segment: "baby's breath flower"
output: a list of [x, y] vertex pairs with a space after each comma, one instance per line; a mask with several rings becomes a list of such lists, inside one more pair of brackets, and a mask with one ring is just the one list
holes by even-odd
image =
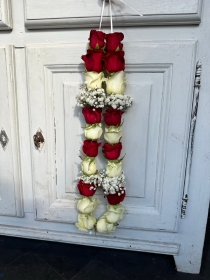
[[106, 95], [104, 91], [104, 89], [100, 88], [93, 89], [85, 87], [87, 86], [85, 85], [81, 85], [80, 90], [80, 94], [76, 97], [77, 101], [77, 106], [78, 106], [82, 108], [89, 106], [97, 108], [103, 108], [104, 106]]
[[105, 106], [109, 106], [113, 108], [113, 109], [117, 109], [124, 110], [128, 108], [129, 107], [131, 107], [133, 100], [130, 96], [121, 94], [110, 94], [105, 100]]
[[[101, 181], [100, 181], [103, 188], [104, 194], [106, 195], [118, 193], [120, 195], [124, 193], [125, 189], [124, 187], [125, 183], [125, 176], [123, 170], [121, 175], [116, 177], [109, 177], [106, 175], [106, 171], [102, 171], [100, 174]], [[120, 189], [120, 193], [119, 191]]]
[[84, 175], [84, 174], [80, 176], [76, 179], [81, 180], [86, 184], [94, 184], [95, 186], [98, 185], [96, 186], [101, 186], [101, 184], [102, 182], [100, 173], [96, 173], [98, 174], [89, 175], [91, 176]]

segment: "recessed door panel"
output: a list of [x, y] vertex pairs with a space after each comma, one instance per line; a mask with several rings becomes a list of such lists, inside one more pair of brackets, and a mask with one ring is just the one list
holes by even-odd
[[[124, 228], [171, 231], [177, 231], [182, 188], [184, 183], [184, 179], [192, 97], [196, 46], [196, 42], [192, 41], [135, 43], [125, 44], [127, 83], [126, 93], [134, 98], [134, 105], [124, 114], [123, 137], [123, 152], [126, 156], [124, 162], [124, 169], [127, 180], [127, 196], [123, 204], [126, 208], [126, 216], [119, 225]], [[84, 120], [80, 109], [76, 107], [76, 97], [79, 93], [79, 86], [83, 81], [83, 75], [84, 67], [80, 60], [81, 54], [85, 52], [85, 44], [70, 45], [66, 44], [43, 46], [39, 45], [27, 47], [28, 67], [30, 112], [34, 181], [34, 190], [36, 214], [36, 219], [70, 223], [76, 222], [77, 216], [75, 198], [79, 196], [76, 186], [76, 179], [80, 170], [80, 163], [79, 152], [84, 138], [83, 131]], [[43, 148], [39, 152], [35, 147], [33, 141], [33, 135], [38, 129], [42, 130], [45, 141]], [[101, 199], [101, 205], [97, 208], [96, 216], [100, 216], [105, 210], [106, 203], [101, 190], [98, 190], [96, 195]], [[104, 169], [105, 161], [100, 154], [97, 160], [99, 170]]]

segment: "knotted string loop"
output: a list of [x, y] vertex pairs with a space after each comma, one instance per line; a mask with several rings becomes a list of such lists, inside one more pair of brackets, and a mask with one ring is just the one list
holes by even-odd
[[[111, 33], [113, 33], [113, 23], [112, 8], [112, 3], [111, 5], [112, 0], [108, 0], [109, 4], [110, 14], [110, 19], [111, 29]], [[105, 3], [107, 0], [102, 0], [104, 1], [103, 2], [101, 13], [100, 19], [99, 30], [101, 30], [101, 29], [103, 18], [105, 6]], [[125, 2], [126, 1], [120, 0], [116, 0], [121, 2], [123, 3], [138, 14], [139, 16], [143, 16], [143, 14], [139, 13], [135, 8]]]

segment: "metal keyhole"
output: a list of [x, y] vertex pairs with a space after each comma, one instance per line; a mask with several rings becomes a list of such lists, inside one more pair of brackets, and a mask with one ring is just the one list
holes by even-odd
[[0, 133], [0, 144], [1, 144], [3, 149], [5, 150], [7, 145], [9, 141], [9, 139], [4, 129], [2, 128], [1, 132]]
[[45, 141], [41, 131], [42, 130], [38, 130], [36, 134], [33, 136], [34, 141], [34, 145], [38, 148], [36, 149], [40, 149], [41, 148], [41, 144], [45, 143], [43, 142]]

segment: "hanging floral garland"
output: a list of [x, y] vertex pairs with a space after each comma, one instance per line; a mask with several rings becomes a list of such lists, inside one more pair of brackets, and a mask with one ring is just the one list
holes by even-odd
[[[84, 129], [84, 134], [85, 138], [82, 149], [85, 155], [81, 162], [82, 172], [77, 186], [80, 193], [83, 197], [78, 200], [77, 209], [79, 213], [77, 226], [79, 230], [86, 231], [94, 229], [101, 233], [110, 233], [115, 231], [119, 221], [123, 218], [125, 208], [120, 204], [124, 199], [126, 194], [125, 183], [125, 176], [122, 167], [124, 158], [120, 158], [122, 147], [121, 139], [122, 137], [122, 115], [132, 104], [132, 98], [124, 94], [126, 81], [125, 76], [125, 64], [123, 46], [122, 41], [124, 37], [123, 33], [118, 32], [106, 34], [101, 31], [90, 30], [89, 47], [86, 55], [81, 56], [85, 64], [85, 84], [81, 86], [80, 94], [77, 98], [77, 105], [82, 108], [82, 112], [86, 122]], [[93, 197], [98, 187], [102, 187], [104, 194], [108, 201], [108, 210], [97, 222], [92, 213], [100, 202], [99, 199]], [[104, 171], [100, 172], [97, 169], [95, 159], [98, 154], [98, 150], [101, 144], [98, 141], [103, 134], [101, 121], [103, 108], [105, 110], [103, 116], [105, 127], [104, 138], [105, 142], [102, 147], [102, 151], [108, 162]]]

